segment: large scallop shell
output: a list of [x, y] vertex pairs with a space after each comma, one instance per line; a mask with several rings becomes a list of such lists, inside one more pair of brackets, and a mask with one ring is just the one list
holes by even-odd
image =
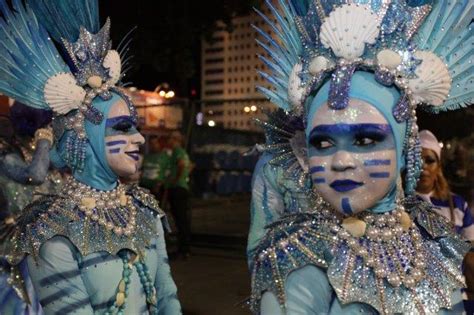
[[434, 54], [428, 51], [418, 51], [414, 53], [415, 58], [422, 60], [421, 64], [417, 68], [415, 72], [417, 78], [408, 80], [408, 85], [412, 93], [413, 99], [418, 103], [423, 103], [437, 106], [442, 105], [448, 96], [451, 86], [451, 78], [448, 69], [441, 59]]
[[103, 66], [108, 69], [109, 69], [109, 73], [110, 79], [106, 82], [111, 85], [115, 85], [120, 79], [121, 75], [121, 61], [119, 53], [115, 50], [109, 50], [103, 61]]
[[65, 114], [74, 109], [79, 108], [86, 95], [86, 91], [81, 87], [77, 85], [74, 76], [70, 73], [59, 73], [47, 79], [44, 89], [44, 97], [46, 102], [51, 108], [55, 112], [59, 114]]
[[288, 99], [290, 103], [293, 107], [296, 107], [301, 106], [302, 99], [304, 90], [305, 89], [301, 87], [301, 80], [299, 76], [300, 71], [301, 72], [302, 68], [302, 64], [298, 63], [293, 68], [291, 73], [290, 73], [288, 85]]
[[369, 7], [362, 5], [354, 5], [346, 4], [334, 10], [325, 20], [321, 27], [320, 36], [322, 44], [327, 48], [331, 48], [334, 54], [338, 57], [348, 60], [353, 60], [363, 55], [366, 43], [370, 44], [374, 43], [379, 34], [379, 30], [380, 22], [377, 16], [373, 13]]

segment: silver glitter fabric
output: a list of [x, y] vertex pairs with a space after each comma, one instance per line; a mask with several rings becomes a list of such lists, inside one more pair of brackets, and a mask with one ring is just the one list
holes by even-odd
[[[339, 300], [343, 303], [359, 302], [369, 304], [382, 314], [404, 313], [413, 314], [437, 313], [441, 308], [451, 308], [451, 292], [465, 286], [460, 267], [464, 255], [470, 247], [454, 233], [451, 225], [442, 217], [436, 214], [427, 203], [409, 199], [404, 202], [404, 208], [409, 214], [413, 222], [409, 232], [403, 232], [386, 240], [395, 246], [380, 247], [380, 242], [370, 241], [369, 236], [358, 237], [358, 244], [351, 244], [355, 241], [341, 236], [342, 226], [338, 218], [329, 210], [323, 207], [311, 213], [292, 215], [288, 215], [269, 227], [256, 252], [252, 277], [252, 286], [251, 307], [254, 312], [258, 313], [261, 296], [266, 291], [274, 292], [283, 310], [285, 306], [285, 283], [288, 275], [293, 271], [311, 264], [327, 270], [327, 276]], [[393, 284], [393, 280], [387, 280], [385, 275], [397, 268], [406, 277], [415, 277], [412, 257], [418, 261], [418, 265], [423, 267], [423, 273], [418, 274], [419, 280]], [[371, 260], [379, 260], [384, 269], [375, 268], [376, 263], [366, 264]], [[379, 220], [378, 216], [388, 218], [386, 214], [374, 215]], [[365, 249], [355, 251], [354, 246]]]
[[89, 78], [93, 76], [99, 76], [105, 82], [109, 79], [108, 70], [102, 65], [107, 52], [111, 49], [110, 32], [110, 19], [107, 19], [106, 23], [97, 34], [92, 34], [82, 27], [80, 29], [79, 39], [74, 44], [63, 40], [63, 44], [76, 69], [75, 76], [79, 85], [84, 86], [86, 85]]
[[[36, 259], [40, 248], [45, 242], [56, 235], [62, 235], [68, 238], [78, 249], [83, 257], [93, 252], [104, 251], [115, 256], [120, 249], [126, 248], [140, 254], [149, 244], [151, 239], [157, 236], [157, 231], [154, 222], [165, 215], [152, 195], [140, 187], [135, 185], [126, 187], [126, 195], [130, 197], [136, 210], [135, 222], [137, 227], [131, 235], [118, 234], [86, 216], [79, 206], [68, 194], [65, 188], [57, 195], [40, 198], [25, 208], [12, 237], [9, 244], [1, 254], [6, 256], [9, 262], [14, 265], [19, 263], [26, 254], [31, 255]], [[125, 206], [112, 213], [108, 211], [107, 215], [114, 216], [126, 227], [127, 223], [122, 214], [132, 211]]]

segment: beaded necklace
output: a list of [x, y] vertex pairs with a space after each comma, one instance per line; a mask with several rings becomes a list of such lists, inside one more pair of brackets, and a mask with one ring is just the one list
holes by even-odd
[[116, 298], [114, 304], [109, 307], [105, 313], [107, 315], [118, 314], [118, 315], [122, 314], [126, 306], [126, 299], [129, 292], [130, 277], [133, 271], [133, 267], [135, 267], [137, 271], [146, 296], [146, 301], [149, 307], [150, 314], [154, 315], [159, 313], [156, 307], [157, 302], [156, 291], [144, 260], [143, 256], [131, 254], [129, 251], [124, 251], [119, 253], [120, 258], [122, 259], [123, 265], [122, 279], [120, 281], [116, 291]]

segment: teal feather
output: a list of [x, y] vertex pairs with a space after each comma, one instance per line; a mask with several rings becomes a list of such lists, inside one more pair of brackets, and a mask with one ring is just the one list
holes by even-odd
[[20, 0], [12, 0], [13, 12], [4, 0], [0, 0], [0, 10], [2, 14], [0, 20], [0, 92], [6, 95], [34, 108], [45, 109], [49, 108], [44, 99], [43, 90], [46, 82], [51, 76], [63, 72], [69, 72], [69, 68], [60, 57], [55, 47], [44, 28], [40, 25], [34, 13], [28, 6], [24, 6]]
[[458, 0], [456, 1], [437, 1], [433, 7], [432, 11], [414, 38], [414, 42], [418, 49], [432, 52], [442, 59], [446, 64], [449, 70], [452, 81], [449, 95], [443, 105], [439, 106], [422, 106], [423, 109], [434, 113], [466, 107], [474, 101], [474, 67], [472, 63], [472, 59], [474, 55], [474, 41], [472, 23], [474, 9], [474, 3], [469, 0]]
[[74, 42], [78, 39], [80, 27], [84, 27], [90, 32], [96, 34], [100, 29], [98, 5], [98, 0], [30, 0], [29, 3], [38, 18], [54, 39], [59, 42], [64, 39], [70, 42]]

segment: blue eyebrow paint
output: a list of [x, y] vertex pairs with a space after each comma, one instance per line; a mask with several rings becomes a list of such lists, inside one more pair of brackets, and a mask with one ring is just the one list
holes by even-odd
[[109, 153], [113, 154], [118, 153], [120, 152], [121, 148], [113, 148], [115, 149], [111, 149], [110, 148]]
[[319, 172], [323, 172], [325, 171], [325, 167], [323, 166], [315, 166], [310, 168], [310, 172], [311, 174]]
[[387, 166], [391, 164], [391, 160], [389, 159], [374, 159], [370, 160], [365, 160], [364, 162], [364, 166], [379, 166], [383, 165]]
[[116, 140], [114, 141], [106, 142], [106, 145], [109, 146], [113, 146], [121, 144], [125, 144], [128, 143], [124, 140]]
[[317, 184], [321, 184], [326, 182], [325, 178], [317, 177], [318, 178], [314, 178], [313, 181], [313, 182]]
[[353, 213], [353, 211], [350, 205], [349, 198], [345, 197], [346, 198], [342, 198], [341, 202], [342, 210], [345, 212], [343, 213], [349, 214], [349, 215]]
[[391, 129], [390, 125], [386, 124], [360, 123], [362, 124], [347, 124], [342, 123], [338, 124], [324, 125], [319, 125], [312, 129], [308, 137], [311, 138], [319, 133], [331, 135], [344, 135], [358, 133], [362, 132], [364, 133], [368, 133], [372, 132], [385, 134], [387, 135], [391, 134]]
[[106, 127], [112, 127], [119, 122], [121, 122], [125, 121], [129, 122], [133, 125], [135, 125], [133, 120], [131, 116], [116, 116], [118, 117], [108, 118], [106, 121]]
[[389, 172], [373, 172], [375, 173], [371, 173], [368, 175], [372, 178], [387, 178], [391, 175], [390, 174]]

